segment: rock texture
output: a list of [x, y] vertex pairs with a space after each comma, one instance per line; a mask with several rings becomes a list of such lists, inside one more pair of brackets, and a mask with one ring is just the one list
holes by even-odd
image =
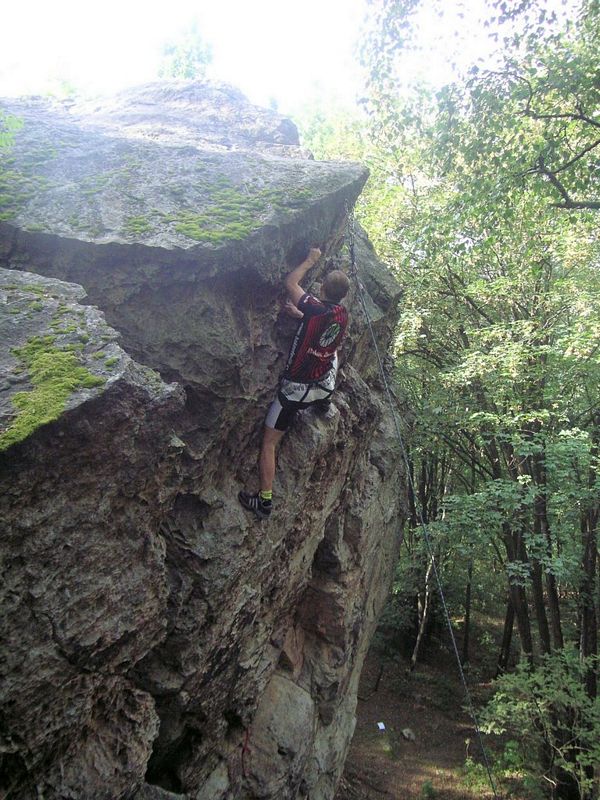
[[[235, 502], [238, 489], [254, 482], [260, 430], [295, 327], [278, 314], [282, 276], [293, 266], [304, 241], [321, 245], [325, 255], [312, 278], [346, 261], [343, 224], [367, 176], [359, 165], [315, 162], [302, 156], [292, 124], [250, 106], [233, 91], [201, 85], [159, 84], [90, 108], [58, 108], [30, 99], [6, 108], [25, 122], [4, 169], [13, 172], [13, 191], [0, 199], [0, 261], [24, 286], [33, 282], [20, 271], [38, 272], [39, 332], [26, 328], [11, 342], [2, 394], [5, 409], [25, 378], [14, 370], [22, 337], [43, 336], [59, 304], [82, 298], [65, 280], [80, 284], [119, 334], [127, 356], [110, 340], [118, 361], [92, 356], [104, 347], [101, 315], [89, 305], [83, 312], [92, 328], [79, 357], [107, 382], [72, 398], [59, 419], [38, 429], [2, 456], [0, 523], [5, 527], [0, 543], [12, 582], [2, 596], [10, 624], [0, 674], [1, 787], [8, 797], [194, 798], [201, 800], [332, 798], [353, 729], [358, 676], [395, 561], [403, 506], [403, 486], [389, 418], [382, 401], [371, 343], [354, 290], [347, 300], [352, 322], [344, 349], [333, 419], [304, 412], [281, 446], [275, 489], [276, 509], [267, 523], [256, 523]], [[369, 311], [381, 347], [390, 341], [400, 291], [361, 233], [356, 248]], [[11, 303], [24, 293], [11, 288]]]
[[[201, 146], [203, 150], [229, 151], [234, 150], [246, 150], [288, 156], [294, 158], [311, 158], [310, 153], [299, 147], [298, 131], [292, 121], [273, 112], [250, 104], [240, 91], [229, 85], [171, 81], [125, 90], [116, 97], [80, 103], [69, 103], [70, 113], [85, 125], [117, 133], [121, 137], [155, 140], [181, 145]], [[157, 106], [161, 109], [159, 120], [157, 116]]]
[[104, 382], [72, 392], [59, 419], [46, 425], [0, 454], [0, 548], [2, 568], [2, 630], [0, 634], [1, 782], [4, 797], [118, 797], [130, 788], [132, 771], [143, 774], [159, 724], [153, 698], [127, 678], [127, 669], [164, 638], [169, 588], [164, 569], [165, 545], [155, 534], [177, 491], [180, 442], [173, 437], [173, 424], [183, 404], [183, 391], [176, 385], [166, 386], [155, 372], [135, 364], [116, 343], [117, 333], [107, 326], [100, 311], [76, 304], [86, 294], [80, 287], [26, 273], [1, 269], [0, 274], [1, 340], [15, 347], [3, 352], [0, 428], [8, 428], [16, 413], [11, 401], [17, 393], [31, 391], [16, 354], [27, 341], [52, 339], [58, 351], [76, 345], [81, 363]]

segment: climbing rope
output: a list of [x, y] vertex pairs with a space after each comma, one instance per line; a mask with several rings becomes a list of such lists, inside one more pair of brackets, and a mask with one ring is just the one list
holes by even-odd
[[480, 727], [464, 672], [445, 597], [429, 533], [417, 497], [408, 457], [396, 412], [394, 400], [385, 371], [382, 359], [365, 300], [365, 289], [360, 280], [356, 261], [354, 212], [346, 203], [347, 221], [347, 237], [350, 260], [350, 271], [356, 282], [358, 295], [376, 353], [380, 375], [385, 391], [394, 423], [395, 430], [411, 491], [415, 500], [415, 507], [418, 520], [423, 533], [425, 543], [432, 564], [437, 587], [457, 664], [469, 712], [474, 724], [477, 738], [482, 754], [488, 778], [495, 800], [499, 800], [486, 749], [484, 745]]

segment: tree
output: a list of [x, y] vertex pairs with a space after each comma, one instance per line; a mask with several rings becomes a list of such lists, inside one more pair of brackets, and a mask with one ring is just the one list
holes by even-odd
[[[574, 647], [568, 647], [553, 655], [545, 657], [537, 670], [533, 672], [521, 664], [514, 674], [507, 674], [498, 681], [496, 694], [486, 710], [484, 725], [487, 731], [510, 736], [508, 748], [513, 768], [525, 768], [537, 776], [541, 784], [549, 787], [553, 796], [560, 796], [561, 782], [571, 779], [576, 788], [576, 797], [593, 796], [593, 765], [600, 763], [600, 704], [584, 691], [585, 672], [594, 666], [581, 660]], [[545, 751], [553, 753], [549, 761], [540, 761], [538, 755]]]
[[[372, 2], [374, 23], [363, 52], [370, 78], [367, 102], [373, 138], [385, 166], [387, 194], [380, 192], [378, 214], [386, 223], [369, 231], [396, 265], [406, 287], [396, 353], [398, 382], [417, 418], [410, 449], [415, 477], [428, 473], [443, 458], [448, 478], [436, 485], [434, 522], [457, 549], [469, 543], [475, 571], [492, 557], [504, 567], [508, 588], [505, 640], [516, 621], [526, 673], [535, 676], [550, 657], [558, 658], [576, 640], [583, 669], [572, 670], [570, 680], [583, 688], [592, 707], [596, 701], [597, 608], [598, 424], [600, 405], [600, 249], [598, 244], [600, 177], [594, 165], [600, 150], [599, 121], [600, 91], [597, 79], [598, 2], [584, 2], [574, 23], [551, 15], [542, 2], [491, 3], [490, 28], [503, 44], [492, 68], [473, 67], [466, 76], [436, 91], [422, 85], [407, 86], [397, 62], [411, 45], [418, 0]], [[580, 738], [579, 750], [588, 748], [589, 740], [564, 720], [579, 718], [579, 694], [573, 692], [568, 710], [549, 708], [551, 735], [542, 741], [539, 761], [547, 771], [555, 762], [556, 745], [572, 760], [566, 741], [573, 735]], [[556, 797], [591, 796], [593, 761], [577, 757], [578, 771], [562, 764], [556, 773]], [[564, 668], [571, 671], [573, 660], [565, 657]]]
[[159, 71], [159, 78], [175, 78], [192, 79], [205, 78], [207, 67], [212, 61], [212, 48], [210, 44], [206, 43], [200, 32], [197, 21], [194, 21], [181, 35], [178, 39], [164, 44], [162, 62]]

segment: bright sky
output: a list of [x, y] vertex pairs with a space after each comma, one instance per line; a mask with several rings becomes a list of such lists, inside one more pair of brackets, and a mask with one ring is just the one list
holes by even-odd
[[[209, 75], [237, 86], [255, 103], [266, 106], [274, 99], [282, 113], [292, 113], [308, 101], [318, 98], [351, 105], [364, 90], [355, 50], [367, 11], [367, 0], [105, 0], [96, 3], [83, 0], [9, 0], [2, 12], [3, 33], [0, 51], [0, 96], [27, 94], [61, 93], [61, 82], [88, 94], [110, 93], [123, 87], [156, 79], [164, 43], [178, 39], [194, 20], [206, 41], [212, 45], [213, 59]], [[437, 86], [452, 78], [456, 68], [463, 69], [491, 51], [488, 32], [479, 22], [486, 0], [424, 0], [418, 26], [424, 49], [402, 65], [403, 76], [413, 79], [418, 75]], [[445, 11], [442, 20], [431, 9], [436, 5]], [[567, 0], [547, 0], [551, 6], [561, 7]]]
[[212, 74], [217, 78], [237, 85], [255, 102], [265, 105], [274, 97], [282, 108], [299, 103], [320, 90], [352, 102], [359, 79], [353, 51], [366, 5], [365, 0], [206, 0], [104, 0], [98, 3], [81, 0], [15, 0], [2, 11], [3, 39], [0, 55], [0, 96], [41, 93], [59, 89], [62, 80], [90, 93], [110, 92], [121, 87], [155, 79], [163, 43], [178, 36], [196, 18], [200, 32], [213, 48]]

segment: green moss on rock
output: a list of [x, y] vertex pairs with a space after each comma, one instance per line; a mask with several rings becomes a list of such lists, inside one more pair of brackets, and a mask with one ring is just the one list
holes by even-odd
[[93, 374], [83, 366], [72, 352], [54, 346], [54, 336], [32, 337], [22, 348], [15, 348], [13, 352], [28, 370], [33, 389], [15, 394], [12, 399], [17, 415], [0, 434], [0, 451], [26, 439], [39, 427], [57, 419], [63, 411], [70, 396], [79, 389], [96, 387], [104, 384], [104, 379]]
[[21, 286], [14, 285], [6, 288], [12, 288], [17, 289], [20, 291], [24, 291], [33, 293], [39, 296], [43, 296], [45, 294], [45, 290], [43, 286], [32, 284], [25, 284]]
[[310, 196], [310, 191], [304, 188], [297, 188], [288, 193], [273, 189], [252, 190], [245, 194], [232, 185], [225, 187], [217, 188], [210, 192], [210, 207], [203, 212], [183, 211], [166, 218], [166, 222], [173, 222], [178, 233], [198, 241], [218, 245], [227, 241], [244, 239], [262, 225], [265, 215], [284, 211], [305, 205]]
[[54, 324], [51, 326], [55, 334], [60, 335], [65, 335], [73, 333], [77, 330], [77, 326], [73, 324], [66, 326], [61, 327]]
[[138, 235], [150, 232], [152, 227], [149, 221], [144, 216], [133, 216], [127, 218], [124, 223], [124, 231], [129, 234], [134, 235]]
[[[19, 159], [18, 166], [11, 151], [3, 151], [0, 147], [0, 220], [7, 221], [14, 219], [29, 201], [48, 185], [47, 178], [39, 172], [45, 169], [49, 161], [55, 159], [57, 155], [57, 148], [41, 143], [33, 143], [29, 151]], [[31, 231], [35, 224], [30, 221], [28, 225]], [[19, 130], [19, 137], [23, 134]]]

